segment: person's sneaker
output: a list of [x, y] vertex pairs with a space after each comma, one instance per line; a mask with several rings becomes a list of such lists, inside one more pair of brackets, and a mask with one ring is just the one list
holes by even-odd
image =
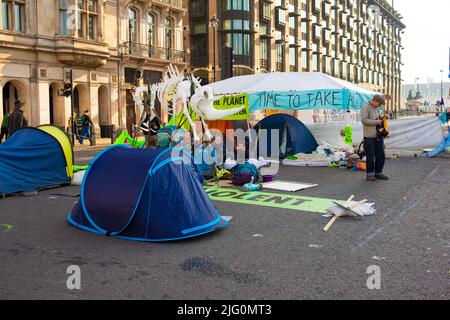
[[389, 177], [385, 176], [387, 175], [381, 174], [377, 174], [379, 175], [375, 175], [375, 179], [378, 180], [389, 180]]
[[366, 176], [366, 180], [371, 181], [376, 181], [376, 180], [375, 176]]

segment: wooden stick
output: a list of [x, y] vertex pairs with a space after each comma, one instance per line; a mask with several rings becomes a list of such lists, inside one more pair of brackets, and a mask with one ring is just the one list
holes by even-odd
[[369, 200], [365, 199], [361, 201], [351, 205], [347, 206], [349, 208], [347, 209], [352, 209], [357, 207], [367, 202]]
[[[338, 217], [335, 214], [330, 220], [328, 224], [324, 227], [323, 231], [327, 233], [332, 226], [337, 220]], [[366, 203], [369, 200], [365, 199], [361, 201], [351, 205], [347, 206], [348, 210], [352, 210], [352, 209], [357, 207], [362, 204]], [[346, 201], [349, 202], [353, 200], [355, 196], [353, 195]]]
[[[323, 231], [326, 232], [328, 232], [332, 225], [336, 222], [337, 218], [337, 217], [335, 214], [330, 220], [328, 224], [324, 227]], [[355, 196], [356, 195], [352, 195], [348, 198], [347, 203], [353, 200]]]
[[323, 230], [324, 232], [328, 232], [332, 225], [336, 222], [337, 218], [337, 217], [338, 216], [334, 215], [329, 222], [324, 228]]

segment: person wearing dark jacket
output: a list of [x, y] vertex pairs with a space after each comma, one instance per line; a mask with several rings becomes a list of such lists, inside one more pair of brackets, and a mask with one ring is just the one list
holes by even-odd
[[161, 124], [157, 116], [154, 115], [152, 119], [151, 116], [151, 111], [149, 107], [144, 110], [145, 114], [145, 118], [142, 123], [140, 127], [145, 137], [145, 141], [146, 147], [147, 149], [151, 147], [156, 148], [157, 146], [157, 137], [158, 131], [161, 127]]
[[28, 126], [28, 122], [23, 113], [22, 106], [23, 108], [24, 104], [21, 100], [17, 100], [15, 103], [15, 107], [13, 112], [11, 114], [9, 120], [8, 131], [8, 135], [9, 137], [17, 130], [23, 127], [27, 127]]
[[80, 144], [83, 144], [83, 141], [86, 137], [86, 139], [90, 139], [91, 137], [91, 133], [90, 128], [91, 124], [93, 127], [93, 124], [89, 116], [89, 112], [90, 111], [86, 110], [80, 120], [81, 124], [81, 135], [79, 136], [79, 140]]

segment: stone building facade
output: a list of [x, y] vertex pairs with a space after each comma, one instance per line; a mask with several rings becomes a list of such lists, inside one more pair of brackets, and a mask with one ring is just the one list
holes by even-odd
[[0, 102], [0, 121], [4, 114], [11, 111], [15, 100], [20, 99], [25, 102], [24, 111], [32, 126], [50, 123], [63, 128], [67, 126], [71, 111], [71, 99], [59, 95], [59, 91], [68, 79], [70, 69], [73, 69], [74, 97], [74, 109], [78, 116], [88, 109], [96, 128], [113, 124], [117, 127], [125, 127], [131, 130], [137, 116], [132, 97], [135, 69], [143, 69], [144, 83], [158, 82], [169, 62], [183, 69], [188, 64], [183, 46], [183, 17], [186, 11], [182, 0], [1, 0], [0, 15], [0, 91], [2, 95]]
[[[401, 68], [402, 64], [401, 57], [402, 47], [401, 38], [404, 27], [401, 16], [386, 0], [197, 0], [184, 1], [189, 11], [185, 18], [186, 31], [190, 36], [185, 38], [185, 45], [190, 47], [192, 70], [205, 81], [212, 81], [215, 73], [217, 81], [224, 76], [226, 67], [224, 46], [233, 47], [234, 75], [273, 72], [288, 72], [319, 71], [389, 95], [392, 99], [387, 102], [387, 110], [399, 110], [401, 106], [402, 89]], [[212, 28], [210, 20], [215, 15], [219, 21], [217, 29]], [[214, 35], [217, 39], [215, 51], [213, 47]], [[214, 52], [216, 65], [214, 66]]]

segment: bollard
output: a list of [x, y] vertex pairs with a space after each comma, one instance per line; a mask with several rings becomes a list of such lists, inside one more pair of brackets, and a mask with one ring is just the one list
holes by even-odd
[[91, 134], [91, 138], [89, 139], [90, 145], [91, 146], [96, 146], [96, 137], [95, 128], [94, 126], [90, 126]]
[[111, 140], [111, 144], [112, 146], [115, 142], [116, 138], [115, 125], [111, 125], [111, 136], [110, 134]]

